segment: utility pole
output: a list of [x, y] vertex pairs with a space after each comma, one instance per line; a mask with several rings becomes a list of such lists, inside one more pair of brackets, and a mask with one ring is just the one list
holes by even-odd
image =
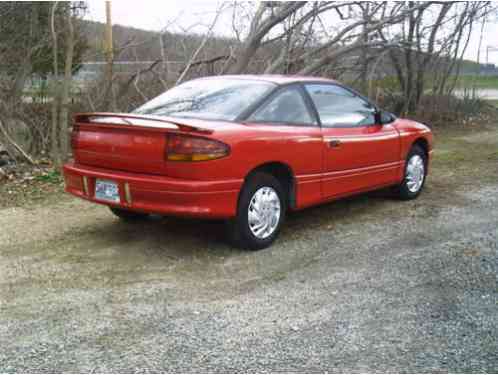
[[111, 101], [112, 110], [116, 112], [116, 106], [113, 88], [113, 64], [114, 60], [113, 47], [112, 22], [111, 9], [111, 1], [106, 1], [106, 17], [105, 40], [105, 46], [107, 63], [106, 70], [106, 79], [108, 83], [108, 94], [110, 95]]
[[106, 54], [108, 66], [108, 70], [112, 72], [113, 54], [113, 41], [112, 28], [111, 5], [111, 1], [106, 1], [106, 33], [105, 38]]

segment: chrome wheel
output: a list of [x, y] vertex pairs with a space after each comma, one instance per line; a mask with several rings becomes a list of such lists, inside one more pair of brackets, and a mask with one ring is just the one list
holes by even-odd
[[276, 191], [270, 187], [261, 187], [255, 192], [250, 201], [248, 209], [248, 219], [249, 227], [253, 235], [260, 239], [268, 238], [276, 229], [280, 220], [281, 210], [281, 205], [279, 197]]
[[425, 176], [425, 166], [423, 158], [420, 155], [414, 154], [408, 161], [406, 169], [406, 185], [408, 189], [411, 193], [415, 193], [419, 191], [423, 184]]

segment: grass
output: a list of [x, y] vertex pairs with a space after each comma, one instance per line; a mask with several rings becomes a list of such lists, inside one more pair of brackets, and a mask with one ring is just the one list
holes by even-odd
[[498, 89], [498, 76], [491, 76], [469, 75], [460, 76], [457, 82], [457, 87], [462, 88], [469, 88], [474, 87], [480, 89]]
[[462, 180], [484, 182], [495, 182], [498, 176], [496, 169], [492, 169], [498, 160], [498, 142], [496, 137], [497, 133], [496, 128], [492, 128], [487, 132], [482, 129], [475, 131], [469, 129], [465, 130], [446, 129], [435, 132], [435, 152], [432, 167], [441, 177], [449, 172], [459, 175]]
[[59, 171], [55, 170], [52, 170], [48, 172], [37, 176], [35, 178], [37, 181], [50, 183], [57, 184], [62, 182], [62, 177]]

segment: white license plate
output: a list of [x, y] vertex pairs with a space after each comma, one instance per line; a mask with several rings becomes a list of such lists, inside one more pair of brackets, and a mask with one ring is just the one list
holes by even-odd
[[97, 179], [95, 187], [95, 198], [98, 199], [118, 203], [120, 202], [119, 191], [117, 183], [112, 181], [104, 180]]

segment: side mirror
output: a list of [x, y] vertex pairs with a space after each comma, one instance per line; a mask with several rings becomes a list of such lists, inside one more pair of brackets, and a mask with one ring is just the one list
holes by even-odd
[[392, 122], [396, 119], [395, 115], [387, 111], [382, 110], [378, 110], [376, 113], [376, 122], [383, 125], [386, 124], [388, 124]]

